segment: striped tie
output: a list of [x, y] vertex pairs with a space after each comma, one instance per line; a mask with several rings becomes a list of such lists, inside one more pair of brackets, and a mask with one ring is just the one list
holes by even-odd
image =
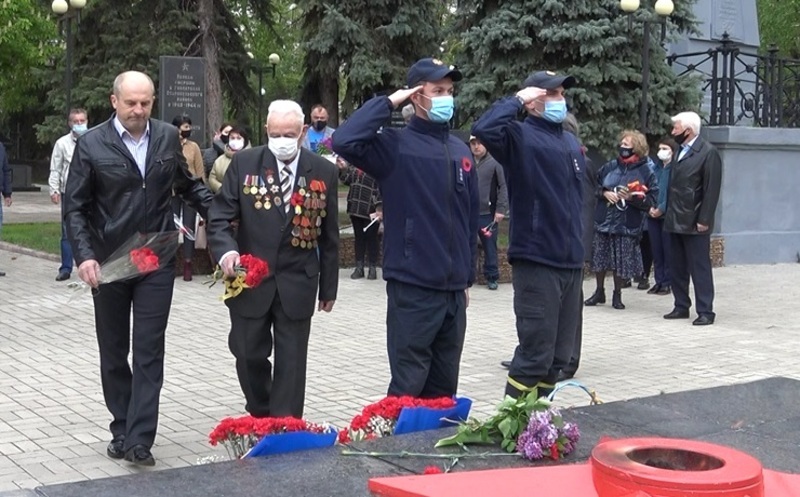
[[281, 171], [281, 187], [284, 204], [284, 209], [287, 214], [289, 212], [293, 186], [293, 176], [292, 171], [289, 165], [284, 165]]

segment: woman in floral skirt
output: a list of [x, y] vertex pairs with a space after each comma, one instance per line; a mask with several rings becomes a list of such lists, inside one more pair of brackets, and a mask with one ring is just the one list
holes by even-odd
[[585, 301], [586, 307], [606, 303], [604, 284], [607, 272], [613, 272], [614, 286], [612, 305], [615, 309], [625, 309], [621, 296], [621, 289], [626, 280], [642, 274], [643, 266], [639, 245], [647, 213], [656, 203], [658, 188], [656, 177], [649, 165], [648, 146], [644, 134], [634, 130], [625, 130], [620, 136], [618, 157], [602, 166], [598, 173], [598, 202], [595, 212], [595, 234], [593, 242], [591, 266], [596, 275], [597, 287], [593, 295]]

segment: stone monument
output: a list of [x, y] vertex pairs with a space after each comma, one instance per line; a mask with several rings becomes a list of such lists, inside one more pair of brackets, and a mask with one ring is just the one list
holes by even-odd
[[188, 115], [192, 121], [193, 131], [191, 139], [196, 142], [202, 148], [207, 146], [208, 138], [206, 131], [205, 93], [205, 64], [204, 59], [195, 57], [160, 56], [159, 88], [160, 118], [170, 123], [177, 115]]

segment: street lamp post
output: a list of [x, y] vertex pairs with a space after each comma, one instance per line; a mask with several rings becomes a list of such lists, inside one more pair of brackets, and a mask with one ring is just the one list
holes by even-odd
[[[260, 127], [264, 125], [263, 118], [264, 99], [266, 92], [263, 79], [264, 73], [264, 67], [260, 62], [256, 62], [256, 69], [258, 73], [258, 92], [259, 96], [258, 113], [258, 126]], [[272, 66], [272, 74], [274, 79], [276, 75], [276, 67], [280, 62], [280, 56], [275, 53], [271, 53], [268, 58], [269, 62]], [[258, 132], [258, 145], [262, 144], [263, 134], [262, 132]], [[252, 59], [254, 59], [254, 55], [250, 52], [248, 52], [248, 56]]]
[[79, 22], [80, 16], [80, 12], [86, 5], [86, 0], [53, 0], [51, 7], [52, 11], [63, 19], [66, 41], [65, 68], [65, 83], [66, 111], [68, 115], [71, 108], [72, 72], [73, 41], [72, 24], [73, 19]]
[[[672, 0], [656, 0], [654, 7], [655, 12], [660, 16], [658, 20], [644, 19], [643, 32], [642, 55], [642, 92], [640, 106], [640, 132], [647, 134], [648, 130], [648, 98], [650, 79], [650, 49], [651, 43], [650, 39], [651, 35], [650, 28], [652, 24], [661, 24], [661, 37], [662, 43], [666, 36], [666, 18], [673, 13], [674, 7]], [[640, 7], [640, 0], [620, 0], [620, 8], [629, 15], [629, 27], [632, 23], [632, 14]]]

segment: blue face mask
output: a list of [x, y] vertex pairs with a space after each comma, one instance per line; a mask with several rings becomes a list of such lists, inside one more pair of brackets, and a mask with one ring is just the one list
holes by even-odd
[[546, 101], [544, 111], [541, 117], [554, 123], [562, 123], [567, 115], [567, 108], [565, 100], [558, 100], [556, 101]]
[[88, 129], [88, 128], [87, 124], [74, 124], [72, 127], [72, 132], [79, 136], [85, 133]]
[[426, 110], [429, 120], [436, 123], [446, 123], [453, 117], [454, 109], [454, 101], [453, 96], [449, 96], [427, 97], [426, 95], [422, 95], [423, 97], [428, 98], [431, 102], [431, 106], [430, 110]]

